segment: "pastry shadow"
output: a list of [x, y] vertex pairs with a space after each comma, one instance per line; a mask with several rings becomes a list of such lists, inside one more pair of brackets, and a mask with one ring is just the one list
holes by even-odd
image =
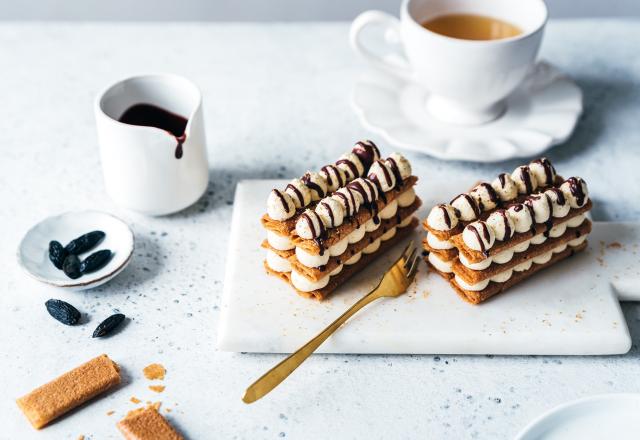
[[133, 285], [139, 285], [144, 283], [149, 280], [154, 278], [162, 272], [164, 264], [164, 260], [163, 256], [164, 248], [160, 242], [162, 238], [160, 235], [150, 236], [137, 234], [136, 237], [134, 252], [130, 264], [120, 274], [108, 283], [102, 286], [86, 291], [92, 294], [98, 293], [102, 296], [109, 295], [122, 294], [128, 292]]

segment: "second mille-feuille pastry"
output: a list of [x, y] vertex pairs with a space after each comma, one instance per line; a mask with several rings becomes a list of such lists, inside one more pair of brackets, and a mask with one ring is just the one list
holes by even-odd
[[541, 270], [586, 248], [586, 239], [591, 230], [591, 223], [585, 215], [592, 207], [586, 183], [579, 176], [563, 180], [546, 157], [517, 168], [512, 174], [501, 174], [491, 183], [480, 183], [467, 193], [459, 194], [451, 202], [434, 206], [423, 224], [428, 233], [422, 244], [428, 253], [427, 261], [439, 274], [446, 278], [462, 298], [472, 303], [477, 304], [496, 294], [505, 290]]
[[269, 274], [275, 275], [291, 284], [296, 291], [304, 296], [322, 299], [416, 227], [419, 221], [413, 215], [421, 203], [413, 188], [418, 178], [412, 175], [410, 162], [398, 152], [382, 160], [377, 146], [371, 141], [357, 142], [352, 150], [333, 164], [326, 165], [318, 172], [309, 172], [299, 179], [294, 179], [282, 190], [272, 189], [267, 201], [267, 213], [262, 218], [262, 224], [267, 230], [267, 238], [261, 245], [268, 250], [264, 266]]

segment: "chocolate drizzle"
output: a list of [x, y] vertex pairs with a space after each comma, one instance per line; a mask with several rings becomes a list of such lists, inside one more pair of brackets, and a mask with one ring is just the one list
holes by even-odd
[[550, 217], [545, 223], [545, 230], [543, 234], [544, 236], [548, 238], [550, 232], [553, 227], [553, 220], [551, 216]]
[[386, 184], [387, 187], [392, 187], [392, 183], [393, 183], [392, 179], [392, 175], [385, 163], [379, 160], [378, 159], [379, 167], [382, 169]]
[[[304, 218], [308, 225], [312, 236], [314, 241], [317, 245], [320, 251], [319, 255], [323, 257], [325, 249], [324, 242], [327, 237], [327, 230], [318, 214], [310, 210], [308, 210], [301, 214], [301, 217]], [[319, 230], [317, 230], [311, 217], [311, 215], [315, 216], [319, 226]]]
[[[319, 236], [323, 231], [324, 229], [324, 225], [315, 212], [308, 210], [301, 214], [301, 217], [303, 217], [307, 223], [311, 232], [312, 237], [315, 238]], [[316, 230], [314, 223], [309, 214], [311, 212], [316, 216], [316, 218], [320, 226], [320, 231]]]
[[[355, 180], [348, 184], [347, 187], [348, 188], [355, 191], [361, 195], [365, 203], [369, 204], [376, 200], [374, 198], [377, 189], [372, 183], [369, 179], [358, 179], [360, 180]], [[369, 192], [364, 188], [363, 183], [366, 185], [369, 190]]]
[[[345, 188], [345, 191], [340, 190], [334, 193], [334, 195], [340, 197], [344, 202], [346, 214], [348, 217], [353, 216], [356, 212], [355, 208], [356, 206], [356, 202], [355, 197], [353, 193], [349, 188]], [[348, 196], [343, 193], [348, 192]]]
[[488, 227], [485, 222], [480, 222], [481, 228], [482, 226], [483, 234], [484, 238], [486, 242], [490, 242], [490, 235]]
[[542, 196], [545, 197], [549, 211], [549, 218], [553, 217], [552, 216], [553, 206], [552, 202], [550, 198], [547, 194], [542, 193]]
[[453, 204], [458, 198], [463, 197], [467, 202], [474, 212], [476, 219], [480, 216], [481, 212], [480, 208], [473, 197], [472, 198], [469, 194], [463, 193], [455, 197], [449, 204]]
[[[369, 212], [375, 224], [378, 224], [380, 220], [377, 216], [379, 211], [377, 200], [375, 197], [376, 193], [376, 188], [370, 180], [366, 179], [360, 179], [352, 181], [347, 187], [359, 193], [362, 197], [364, 201], [363, 205]], [[368, 194], [364, 187], [363, 182], [369, 190]], [[369, 193], [371, 195], [369, 198]]]
[[331, 171], [334, 173], [337, 179], [337, 188], [343, 187], [345, 183], [343, 180], [339, 169], [334, 165], [325, 165], [320, 169], [325, 173], [327, 182], [329, 186], [333, 186], [333, 179]]
[[531, 218], [531, 222], [530, 231], [534, 236], [536, 232], [536, 229], [535, 211], [533, 207], [533, 197], [529, 197], [524, 201], [524, 205], [528, 210]]
[[439, 207], [443, 215], [443, 218], [448, 228], [451, 229], [452, 225], [452, 221], [450, 217], [449, 213], [445, 205], [441, 204], [437, 206]]
[[285, 212], [288, 214], [290, 211], [289, 205], [287, 203], [285, 198], [281, 191], [277, 189], [273, 189], [272, 192], [274, 192], [277, 196], [280, 201]]
[[493, 204], [497, 204], [499, 202], [499, 198], [496, 192], [492, 186], [489, 183], [483, 182], [478, 185], [478, 187], [486, 188], [485, 189], [489, 197], [489, 199]]
[[549, 160], [545, 157], [537, 159], [532, 162], [538, 164], [542, 166], [545, 172], [545, 180], [544, 184], [545, 186], [554, 184], [554, 177], [556, 173], [555, 169]]
[[391, 157], [387, 157], [386, 161], [391, 169], [396, 179], [395, 189], [396, 188], [401, 188], [404, 183], [397, 162]]
[[[480, 235], [480, 233], [476, 227], [472, 224], [471, 224], [466, 227], [474, 233], [477, 239], [481, 249], [481, 252], [486, 256], [488, 253], [484, 242]], [[489, 232], [488, 232], [486, 224], [485, 224], [481, 222], [479, 224], [483, 225], [483, 235], [485, 235], [485, 237], [489, 236]]]
[[520, 167], [519, 168], [520, 175], [525, 185], [525, 189], [527, 194], [531, 194], [533, 191], [533, 185], [531, 177], [531, 174], [529, 166], [525, 165]]
[[498, 177], [500, 182], [501, 187], [504, 188], [506, 187], [506, 176], [509, 174], [505, 173], [501, 173]]
[[563, 193], [559, 188], [553, 187], [548, 189], [553, 192], [556, 194], [556, 200], [558, 204], [562, 206], [566, 204], [566, 200]]
[[306, 186], [311, 190], [313, 190], [317, 192], [319, 198], [323, 198], [325, 197], [325, 193], [321, 187], [317, 184], [311, 180], [311, 177], [309, 173], [306, 173], [301, 179]]
[[337, 165], [345, 164], [350, 169], [351, 173], [354, 177], [358, 177], [359, 175], [358, 169], [355, 163], [349, 159], [343, 158], [344, 159], [340, 159], [336, 162], [336, 166]]
[[565, 181], [569, 183], [569, 188], [571, 193], [576, 200], [577, 205], [582, 207], [585, 202], [586, 196], [583, 190], [583, 185], [584, 181], [580, 178], [575, 177], [571, 177]]
[[305, 206], [304, 199], [303, 195], [297, 187], [292, 184], [288, 184], [285, 189], [285, 192], [290, 189], [295, 195], [298, 198], [300, 206]]
[[368, 176], [369, 180], [374, 183], [378, 191], [378, 194], [385, 204], [387, 203], [387, 197], [377, 176], [373, 174], [372, 174]]
[[361, 161], [365, 169], [368, 169], [373, 163], [376, 159], [380, 157], [379, 149], [377, 147], [370, 139], [365, 141], [358, 141], [353, 148], [352, 151]]
[[328, 212], [331, 222], [331, 227], [333, 227], [335, 226], [335, 222], [334, 213], [331, 207], [327, 202], [321, 200], [320, 205], [325, 207]]
[[511, 236], [512, 232], [509, 223], [506, 211], [505, 209], [500, 209], [495, 212], [501, 214], [499, 215], [503, 218], [503, 222], [505, 230], [503, 240], [509, 239]]

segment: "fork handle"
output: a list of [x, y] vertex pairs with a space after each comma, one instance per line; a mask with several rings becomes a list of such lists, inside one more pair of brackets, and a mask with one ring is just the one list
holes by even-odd
[[296, 351], [290, 355], [262, 376], [251, 385], [246, 390], [242, 400], [246, 403], [252, 403], [266, 395], [277, 386], [285, 379], [309, 357], [320, 345], [344, 323], [352, 316], [367, 305], [380, 297], [376, 288], [358, 301], [339, 317], [316, 336]]

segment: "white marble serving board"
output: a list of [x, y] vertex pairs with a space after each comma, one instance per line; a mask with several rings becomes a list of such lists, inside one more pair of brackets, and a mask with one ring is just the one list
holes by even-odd
[[[640, 224], [595, 223], [588, 250], [538, 274], [507, 292], [475, 307], [461, 300], [447, 283], [423, 265], [415, 283], [404, 296], [394, 299], [383, 299], [361, 311], [320, 347], [319, 353], [353, 353], [563, 355], [597, 355], [626, 353], [630, 348], [631, 341], [627, 325], [620, 309], [619, 299], [640, 300]], [[374, 286], [381, 275], [406, 244], [405, 240], [322, 302], [302, 298], [281, 280], [266, 274], [263, 268], [264, 250], [259, 245], [265, 234], [258, 220], [265, 210], [264, 203], [270, 188], [285, 186], [283, 181], [250, 180], [240, 182], [237, 187], [228, 253], [222, 313], [218, 336], [218, 348], [224, 351], [286, 353], [294, 351], [316, 334]], [[430, 206], [469, 187], [471, 182], [450, 183], [422, 180], [416, 190], [425, 204], [418, 214], [422, 219]], [[417, 229], [413, 237], [418, 244], [424, 233]]]

